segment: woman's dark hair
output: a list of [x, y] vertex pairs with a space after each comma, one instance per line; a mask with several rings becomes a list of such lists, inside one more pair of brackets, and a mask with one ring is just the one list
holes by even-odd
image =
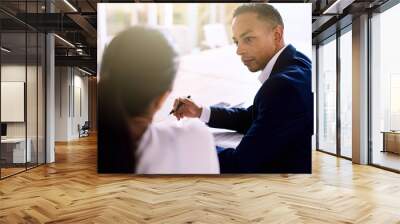
[[135, 155], [138, 139], [134, 139], [130, 132], [128, 120], [130, 118], [147, 114], [150, 105], [155, 99], [171, 89], [177, 68], [177, 56], [176, 52], [172, 46], [161, 32], [152, 28], [140, 26], [135, 26], [120, 33], [112, 40], [106, 48], [103, 55], [100, 74], [100, 80], [98, 84], [98, 173], [131, 173], [135, 171]]

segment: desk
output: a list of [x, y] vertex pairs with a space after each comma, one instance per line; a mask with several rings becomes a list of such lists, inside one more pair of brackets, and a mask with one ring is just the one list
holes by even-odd
[[387, 132], [382, 132], [383, 134], [383, 151], [381, 152], [390, 152], [400, 154], [400, 131], [385, 131]]
[[25, 146], [26, 145], [25, 138], [7, 138], [5, 139], [1, 139], [1, 153], [2, 159], [4, 159], [6, 164], [7, 163], [21, 163], [30, 162], [31, 160], [31, 146], [32, 142], [30, 138], [26, 139], [28, 143], [25, 152]]

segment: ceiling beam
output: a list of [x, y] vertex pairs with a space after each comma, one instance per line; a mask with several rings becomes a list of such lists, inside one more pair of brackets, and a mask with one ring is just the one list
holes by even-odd
[[56, 66], [60, 66], [83, 67], [87, 67], [94, 71], [96, 71], [97, 64], [97, 60], [96, 57], [86, 56], [55, 56], [55, 64]]

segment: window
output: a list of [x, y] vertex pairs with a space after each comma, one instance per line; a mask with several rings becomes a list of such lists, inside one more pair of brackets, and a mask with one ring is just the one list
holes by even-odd
[[398, 58], [398, 53], [400, 49], [398, 42], [400, 38], [400, 33], [393, 27], [398, 27], [398, 21], [400, 21], [400, 5], [397, 5], [381, 13], [374, 15], [371, 19], [372, 32], [371, 65], [371, 109], [370, 114], [372, 123], [371, 126], [372, 154], [371, 155], [373, 164], [397, 170], [400, 170], [400, 99], [400, 68]]
[[340, 40], [340, 123], [340, 143], [341, 144], [340, 149], [341, 156], [352, 158], [352, 34], [351, 29], [349, 31], [341, 35]]
[[336, 153], [336, 83], [336, 40], [334, 39], [324, 44], [319, 46], [318, 51], [319, 62], [318, 73], [318, 78], [319, 82], [318, 87], [318, 107], [319, 109], [318, 114], [319, 118], [318, 123], [318, 149], [328, 152], [332, 153]]
[[173, 4], [173, 24], [180, 25], [185, 25], [188, 23], [187, 18], [188, 4]]

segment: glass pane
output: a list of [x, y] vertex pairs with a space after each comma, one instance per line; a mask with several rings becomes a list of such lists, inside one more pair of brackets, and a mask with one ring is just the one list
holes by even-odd
[[[26, 120], [27, 130], [27, 150], [31, 152], [27, 163], [27, 167], [29, 168], [37, 166], [38, 155], [37, 150], [37, 134], [38, 130], [37, 119], [37, 103], [38, 93], [37, 89], [38, 63], [38, 34], [35, 30], [27, 29], [27, 65], [26, 88], [26, 114], [27, 122]], [[33, 1], [31, 2], [27, 2], [27, 13], [37, 13], [39, 10], [39, 5], [37, 1]], [[32, 21], [33, 23], [37, 23], [39, 21]], [[37, 20], [37, 17], [31, 20]]]
[[33, 167], [37, 165], [37, 156], [38, 158], [37, 149], [37, 134], [38, 130], [37, 121], [37, 92], [37, 81], [38, 69], [37, 65], [38, 61], [38, 48], [37, 50], [38, 42], [38, 37], [36, 32], [28, 32], [27, 35], [27, 54], [27, 72], [26, 89], [27, 93], [26, 96], [26, 100], [27, 108], [26, 106], [27, 114], [27, 136], [28, 150], [30, 149], [31, 153], [27, 155], [31, 156], [30, 157], [27, 164], [28, 168]]
[[372, 163], [393, 169], [400, 170], [400, 85], [400, 70], [398, 58], [398, 53], [400, 49], [398, 42], [400, 34], [394, 27], [398, 27], [398, 21], [400, 21], [400, 5], [397, 5], [392, 8], [380, 14], [375, 15], [372, 19], [372, 65], [372, 91], [372, 100], [371, 98], [372, 110], [371, 114], [372, 122]]
[[3, 177], [25, 170], [26, 161], [30, 161], [31, 155], [31, 151], [26, 149], [25, 95], [26, 87], [26, 32], [3, 32], [1, 35], [1, 46], [3, 50], [1, 50], [1, 117], [2, 128], [1, 147], [1, 172]]
[[351, 158], [352, 156], [352, 32], [350, 31], [340, 36], [340, 66], [341, 70], [340, 85], [340, 109], [341, 131], [341, 155]]
[[318, 88], [319, 88], [318, 94], [319, 118], [318, 126], [319, 130], [318, 139], [318, 146], [320, 150], [322, 150], [333, 153], [336, 153], [336, 41], [334, 40], [322, 45], [318, 48], [319, 54], [318, 53], [319, 61], [318, 78], [319, 84]]

